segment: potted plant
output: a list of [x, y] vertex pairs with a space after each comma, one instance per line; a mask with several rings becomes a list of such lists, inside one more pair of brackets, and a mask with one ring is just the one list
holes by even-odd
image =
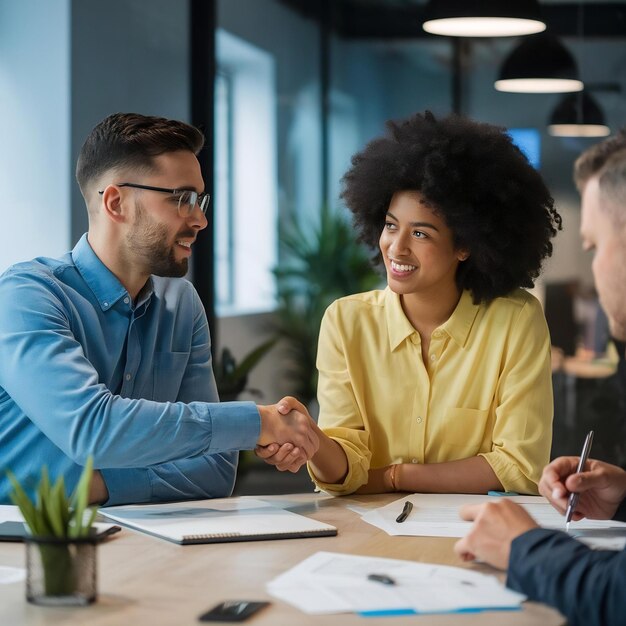
[[223, 348], [220, 360], [215, 362], [214, 373], [219, 396], [221, 401], [233, 401], [237, 399], [242, 392], [246, 391], [258, 397], [262, 397], [262, 393], [256, 389], [247, 388], [248, 378], [250, 372], [269, 351], [276, 344], [276, 339], [271, 339], [254, 348], [251, 352], [246, 355], [240, 363], [237, 362], [228, 348]]
[[[247, 387], [249, 373], [272, 348], [276, 342], [276, 339], [271, 339], [256, 347], [250, 352], [238, 363], [228, 348], [223, 348], [220, 359], [215, 361], [214, 373], [220, 400], [225, 402], [237, 400], [240, 394], [245, 391], [257, 397], [262, 397], [262, 392], [257, 389]], [[238, 472], [240, 476], [253, 467], [258, 462], [252, 450], [244, 450], [239, 453]]]
[[316, 366], [317, 344], [321, 321], [326, 307], [339, 297], [372, 289], [381, 284], [381, 278], [374, 269], [367, 251], [357, 240], [349, 223], [339, 211], [333, 211], [324, 206], [321, 211], [319, 224], [315, 227], [301, 227], [293, 217], [279, 234], [283, 257], [280, 266], [273, 271], [276, 277], [278, 301], [276, 331], [286, 344], [289, 357], [289, 366], [284, 375], [293, 382], [293, 394], [307, 405], [317, 396], [317, 371]]
[[47, 605], [86, 605], [96, 600], [96, 537], [90, 533], [97, 508], [88, 508], [88, 498], [93, 466], [93, 460], [89, 458], [74, 492], [69, 499], [66, 494], [63, 476], [59, 477], [55, 483], [51, 484], [46, 466], [42, 470], [41, 479], [36, 491], [36, 500], [32, 501], [12, 473], [8, 471], [8, 476], [13, 486], [12, 500], [20, 509], [30, 534], [26, 537], [27, 573], [26, 595], [29, 602]]

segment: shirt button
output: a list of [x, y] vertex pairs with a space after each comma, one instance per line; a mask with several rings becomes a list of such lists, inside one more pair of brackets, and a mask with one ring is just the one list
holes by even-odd
[[107, 302], [103, 302], [103, 306], [106, 307], [110, 306], [109, 305], [109, 303]]
[[132, 377], [132, 375], [128, 373], [128, 374], [125, 375], [125, 379], [128, 381], [130, 381]]
[[440, 338], [441, 336], [441, 331], [435, 331], [432, 333], [432, 337], [435, 338]]
[[412, 460], [411, 458], [411, 463], [416, 464], [418, 463], [418, 459], [414, 458]]
[[128, 297], [125, 297], [123, 301], [126, 304], [128, 304], [130, 300], [129, 299]]
[[413, 344], [417, 344], [418, 342], [418, 337], [416, 335], [412, 335], [411, 337], [411, 341]]
[[422, 417], [417, 417], [417, 423], [422, 423]]
[[431, 354], [430, 356], [430, 360], [433, 361], [437, 360], [436, 359], [436, 355], [435, 354]]

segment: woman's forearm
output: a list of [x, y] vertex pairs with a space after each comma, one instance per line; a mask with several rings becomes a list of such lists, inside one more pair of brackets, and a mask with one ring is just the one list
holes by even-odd
[[398, 491], [429, 493], [486, 493], [490, 490], [502, 490], [502, 485], [488, 462], [481, 455], [465, 459], [431, 464], [411, 464], [405, 463], [398, 465], [395, 471], [395, 486]]
[[318, 436], [320, 445], [318, 450], [313, 456], [309, 462], [310, 468], [317, 479], [321, 482], [331, 484], [335, 484], [342, 483], [348, 473], [348, 461], [345, 453], [342, 447], [334, 440], [329, 437], [320, 429], [316, 426]]

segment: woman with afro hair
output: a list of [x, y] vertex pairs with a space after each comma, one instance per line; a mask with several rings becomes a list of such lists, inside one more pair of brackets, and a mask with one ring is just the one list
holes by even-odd
[[[377, 259], [386, 269], [387, 288], [337, 299], [327, 310], [321, 326], [318, 351], [319, 449], [309, 462], [309, 473], [319, 487], [330, 494], [393, 492], [486, 493], [490, 490], [536, 493], [542, 469], [549, 461], [553, 407], [548, 329], [539, 302], [522, 288], [532, 287], [562, 222], [544, 182], [503, 129], [455, 115], [437, 119], [428, 111], [398, 123], [388, 123], [389, 135], [373, 141], [352, 158], [352, 167], [344, 176], [342, 197], [352, 213], [361, 240], [379, 251]], [[284, 446], [267, 460], [281, 469], [293, 469]]]

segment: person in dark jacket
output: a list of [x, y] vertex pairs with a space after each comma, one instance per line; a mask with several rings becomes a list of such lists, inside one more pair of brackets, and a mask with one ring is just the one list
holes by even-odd
[[[507, 571], [507, 585], [534, 600], [554, 606], [566, 616], [570, 625], [600, 626], [626, 624], [626, 551], [593, 550], [561, 531], [540, 528], [530, 515], [520, 506], [505, 499], [497, 502], [463, 507], [460, 512], [462, 518], [474, 522], [471, 531], [455, 545], [455, 550], [465, 561], [476, 558]], [[581, 154], [575, 165], [575, 180], [582, 197], [581, 235], [584, 249], [594, 252], [592, 268], [600, 302], [608, 317], [611, 335], [621, 341], [626, 340], [626, 129]], [[538, 489], [562, 514], [566, 511], [569, 493], [579, 493], [580, 497], [572, 519], [617, 519], [626, 522], [626, 471], [622, 468], [595, 460], [588, 460], [582, 472], [577, 473], [578, 457], [559, 457], [545, 468]]]

